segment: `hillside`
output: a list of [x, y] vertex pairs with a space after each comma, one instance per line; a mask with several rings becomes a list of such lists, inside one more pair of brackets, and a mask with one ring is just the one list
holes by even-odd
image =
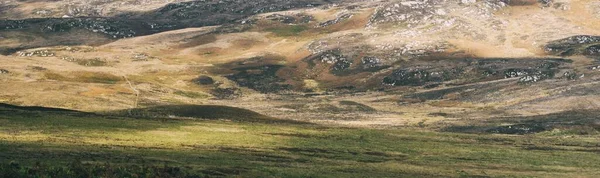
[[[65, 1], [8, 0], [0, 2], [0, 100], [9, 108], [32, 106], [22, 117], [7, 111], [2, 112], [0, 122], [14, 123], [16, 118], [41, 119], [35, 108], [61, 108], [52, 118], [59, 118], [58, 124], [72, 122], [61, 117], [63, 110], [78, 111], [64, 116], [74, 120], [115, 119], [123, 123], [134, 122], [141, 125], [163, 122], [181, 124], [196, 123], [251, 127], [300, 130], [312, 133], [322, 128], [331, 128], [335, 134], [352, 135], [367, 132], [383, 147], [378, 149], [406, 154], [420, 145], [430, 146], [413, 137], [434, 140], [434, 145], [448, 147], [465, 146], [468, 153], [487, 143], [486, 150], [492, 153], [502, 149], [513, 150], [503, 156], [551, 155], [569, 155], [573, 158], [540, 160], [536, 163], [516, 161], [514, 167], [503, 171], [483, 174], [473, 170], [491, 169], [494, 156], [465, 155], [462, 169], [470, 175], [502, 175], [556, 177], [582, 172], [583, 177], [597, 172], [599, 165], [589, 164], [585, 170], [574, 168], [580, 155], [596, 159], [597, 145], [591, 145], [600, 131], [599, 109], [600, 61], [600, 3], [592, 0], [462, 0], [458, 1], [400, 0], [359, 1], [355, 0], [175, 0]], [[439, 151], [426, 150], [420, 153], [438, 156], [437, 168], [425, 168], [426, 160], [400, 161], [387, 154], [377, 156], [386, 158], [385, 164], [397, 161], [408, 167], [397, 168], [408, 175], [431, 177], [461, 176], [452, 172], [434, 172], [452, 166], [448, 157]], [[353, 147], [350, 142], [330, 140], [335, 149], [318, 145], [311, 147], [331, 155], [303, 150], [298, 152], [325, 157], [315, 165], [325, 164], [338, 155], [338, 145]], [[397, 133], [410, 136], [408, 145], [385, 147], [396, 139], [385, 133]], [[279, 169], [266, 168], [257, 172], [239, 172], [225, 175], [265, 175], [286, 172]], [[265, 135], [252, 129], [246, 134], [269, 140], [282, 135]], [[298, 154], [275, 151], [300, 160], [287, 160], [291, 164], [304, 164]], [[161, 135], [193, 131], [183, 128], [170, 128]], [[274, 149], [272, 145], [247, 145], [253, 150]], [[328, 139], [309, 136], [297, 138], [320, 143]], [[518, 170], [516, 165], [533, 166], [542, 171]], [[372, 169], [364, 171], [364, 175], [374, 174], [379, 167], [369, 163]], [[56, 148], [63, 148], [66, 142], [53, 140]], [[91, 142], [84, 142], [79, 149], [93, 148]], [[1, 127], [0, 133], [11, 133], [12, 127]], [[265, 164], [252, 164], [246, 169], [255, 170]], [[21, 138], [6, 145], [17, 144], [31, 138]], [[300, 177], [319, 174], [296, 172]], [[369, 152], [361, 147], [352, 152]], [[410, 166], [422, 171], [406, 171]], [[511, 163], [499, 161], [503, 168]], [[62, 131], [56, 131], [56, 137], [62, 137]], [[44, 148], [31, 146], [31, 150]], [[248, 157], [248, 162], [258, 158]], [[169, 149], [183, 149], [178, 146]]]

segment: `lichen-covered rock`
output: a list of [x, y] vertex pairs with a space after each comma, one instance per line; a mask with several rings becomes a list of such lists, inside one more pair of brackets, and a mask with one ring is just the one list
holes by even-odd
[[463, 71], [463, 69], [459, 68], [434, 68], [430, 66], [424, 67], [417, 67], [413, 68], [399, 69], [383, 79], [383, 84], [393, 86], [420, 86], [432, 83], [437, 83], [452, 80], [458, 78]]
[[345, 20], [349, 19], [354, 15], [350, 14], [342, 14], [334, 19], [323, 22], [318, 25], [320, 27], [325, 27], [333, 25], [341, 22]]
[[586, 48], [583, 53], [585, 55], [600, 55], [600, 44], [596, 44], [598, 45], [592, 45]]
[[33, 56], [40, 57], [52, 57], [56, 55], [55, 53], [49, 50], [36, 50], [32, 51], [21, 51], [17, 52], [17, 55], [23, 57], [29, 57]]
[[372, 56], [366, 56], [362, 58], [361, 63], [364, 69], [374, 68], [377, 67], [381, 66], [382, 62], [382, 60], [380, 58]]

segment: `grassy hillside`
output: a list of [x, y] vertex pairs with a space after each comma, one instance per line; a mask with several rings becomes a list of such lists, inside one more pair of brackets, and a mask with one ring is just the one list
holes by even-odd
[[600, 158], [597, 137], [530, 135], [518, 136], [444, 133], [407, 129], [390, 129], [386, 130], [328, 127], [307, 124], [246, 122], [241, 118], [231, 118], [235, 121], [222, 120], [176, 119], [146, 119], [106, 116], [59, 110], [30, 109], [25, 110], [13, 107], [2, 107], [0, 117], [0, 177], [222, 177], [396, 177], [400, 176], [417, 177], [527, 177], [531, 176], [554, 177], [591, 177], [600, 174]]

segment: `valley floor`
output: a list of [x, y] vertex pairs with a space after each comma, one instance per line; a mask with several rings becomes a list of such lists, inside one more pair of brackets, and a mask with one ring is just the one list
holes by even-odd
[[382, 129], [333, 127], [299, 123], [279, 123], [215, 120], [169, 119], [147, 119], [56, 111], [28, 111], [3, 108], [0, 121], [0, 177], [210, 177], [534, 177], [593, 177], [600, 174], [599, 138], [591, 136], [570, 136], [546, 134], [522, 135], [471, 134], [435, 132], [418, 129]]

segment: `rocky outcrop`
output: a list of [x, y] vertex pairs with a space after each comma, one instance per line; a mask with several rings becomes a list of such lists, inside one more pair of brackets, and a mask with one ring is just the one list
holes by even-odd
[[[33, 35], [42, 32], [45, 37], [56, 35], [61, 37], [69, 34], [68, 32], [79, 30], [87, 31], [91, 34], [97, 33], [105, 37], [107, 42], [117, 39], [148, 35], [166, 31], [194, 27], [221, 25], [235, 23], [256, 14], [279, 11], [297, 8], [301, 8], [314, 7], [326, 4], [333, 3], [332, 1], [316, 0], [305, 0], [301, 1], [287, 0], [259, 0], [253, 1], [231, 0], [211, 0], [207, 1], [196, 1], [173, 3], [159, 9], [148, 12], [134, 12], [121, 14], [116, 16], [104, 17], [91, 16], [91, 17], [82, 16], [73, 18], [69, 16], [64, 18], [40, 18], [13, 20], [0, 20], [0, 35], [3, 33], [8, 33], [16, 31]], [[49, 40], [47, 43], [34, 43], [21, 45], [18, 49], [8, 47], [0, 46], [0, 53], [6, 54], [29, 48], [59, 45]], [[65, 44], [78, 45], [82, 44], [89, 45], [97, 42], [91, 42], [72, 40], [60, 42]]]
[[555, 74], [559, 72], [562, 66], [568, 64], [569, 60], [555, 59], [465, 59], [461, 60], [450, 60], [430, 61], [426, 64], [416, 65], [408, 67], [404, 67], [397, 69], [382, 80], [383, 84], [391, 86], [421, 86], [458, 80], [467, 80], [471, 83], [475, 83], [480, 81], [495, 80], [505, 78], [519, 78], [520, 83], [532, 83], [548, 79], [554, 78]]
[[600, 55], [600, 36], [578, 35], [579, 36], [574, 36], [562, 39], [549, 42], [544, 48], [547, 53], [554, 55], [566, 56], [579, 55]]

